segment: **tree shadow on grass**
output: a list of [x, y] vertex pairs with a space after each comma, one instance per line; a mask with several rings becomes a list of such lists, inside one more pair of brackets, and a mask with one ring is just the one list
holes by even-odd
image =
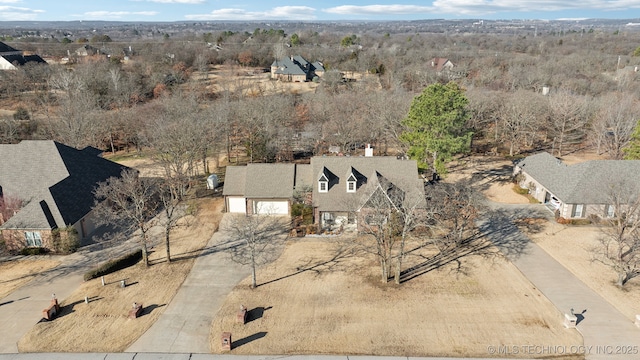
[[267, 332], [259, 332], [254, 334], [235, 341], [232, 341], [232, 349], [235, 348], [239, 347], [259, 339], [264, 338], [267, 334]]
[[[441, 250], [437, 254], [425, 257], [423, 262], [402, 271], [400, 277], [400, 282], [405, 282], [449, 264], [455, 264], [454, 272], [466, 272], [462, 259], [468, 256], [477, 255], [489, 258], [494, 257], [505, 257], [510, 260], [515, 260], [529, 251], [530, 239], [513, 223], [522, 219], [528, 219], [536, 214], [537, 209], [517, 208], [489, 209], [477, 223], [477, 232], [464, 240], [456, 246]], [[407, 253], [414, 252], [420, 248], [416, 248]], [[542, 231], [536, 228], [531, 230]]]
[[346, 262], [346, 260], [358, 255], [357, 249], [351, 244], [345, 241], [343, 242], [336, 242], [336, 246], [332, 251], [332, 257], [328, 259], [323, 259], [309, 258], [305, 259], [303, 264], [296, 267], [296, 271], [287, 275], [282, 276], [278, 278], [258, 284], [258, 287], [266, 285], [292, 277], [302, 273], [309, 272], [315, 273], [317, 275], [327, 272], [334, 272], [348, 269]]

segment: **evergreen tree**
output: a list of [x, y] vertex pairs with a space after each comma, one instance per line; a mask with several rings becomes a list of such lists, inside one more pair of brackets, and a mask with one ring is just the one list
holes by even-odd
[[423, 169], [430, 168], [436, 172], [442, 174], [446, 173], [445, 163], [450, 161], [453, 155], [470, 151], [472, 132], [467, 129], [466, 125], [469, 115], [466, 109], [468, 101], [460, 87], [454, 81], [445, 85], [437, 83], [425, 88], [422, 93], [414, 98], [407, 116], [401, 123], [406, 129], [399, 139], [409, 146], [409, 156], [418, 161], [419, 167]]
[[631, 136], [631, 139], [628, 144], [623, 150], [624, 154], [624, 160], [640, 160], [640, 120], [639, 120]]

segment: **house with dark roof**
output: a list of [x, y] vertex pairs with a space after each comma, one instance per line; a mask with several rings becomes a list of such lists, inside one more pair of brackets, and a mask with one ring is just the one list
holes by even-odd
[[0, 238], [9, 250], [18, 250], [25, 247], [41, 247], [53, 249], [55, 230], [73, 226], [81, 239], [86, 239], [97, 228], [97, 222], [92, 213], [94, 202], [94, 190], [100, 182], [104, 182], [111, 177], [119, 177], [124, 170], [129, 168], [100, 157], [101, 152], [91, 147], [79, 150], [54, 141], [38, 140], [25, 140], [17, 144], [0, 144], [0, 199], [19, 199], [21, 204], [8, 219], [0, 219]]
[[426, 205], [423, 180], [419, 177], [416, 160], [402, 160], [395, 157], [352, 157], [340, 156], [330, 157], [323, 156], [311, 158], [310, 164], [249, 164], [245, 166], [231, 166], [227, 167], [223, 192], [227, 212], [247, 214], [268, 214], [289, 215], [295, 190], [304, 190], [310, 193], [315, 223], [324, 228], [336, 225], [357, 224], [359, 216], [367, 206], [367, 201], [374, 192], [382, 190], [390, 199], [390, 204], [400, 207], [404, 201], [415, 203], [415, 198]]
[[0, 43], [0, 70], [13, 70], [17, 69], [17, 66], [21, 66], [30, 63], [37, 63], [46, 64], [46, 61], [37, 55], [24, 55], [23, 52], [1, 42]]
[[286, 57], [280, 60], [274, 61], [271, 66], [271, 78], [288, 82], [303, 82], [312, 80], [315, 77], [323, 77], [325, 70], [323, 64], [318, 61], [311, 63], [306, 60], [301, 56], [295, 55], [296, 56]]
[[631, 185], [640, 188], [640, 161], [634, 160], [593, 160], [571, 165], [566, 164], [548, 153], [545, 152], [526, 157], [517, 163], [514, 168], [514, 175], [518, 175], [520, 186], [529, 189], [529, 193], [537, 200], [546, 204], [561, 217], [568, 218], [585, 218], [592, 215], [602, 218], [610, 218], [614, 216], [614, 206], [611, 202], [609, 191], [611, 187], [617, 185], [622, 178]]

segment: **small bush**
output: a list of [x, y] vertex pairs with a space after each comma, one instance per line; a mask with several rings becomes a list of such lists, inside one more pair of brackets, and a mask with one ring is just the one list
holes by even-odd
[[589, 225], [593, 222], [590, 219], [586, 218], [584, 219], [571, 219], [570, 224], [573, 225]]
[[569, 224], [571, 221], [570, 220], [563, 217], [557, 217], [556, 219], [557, 223], [562, 224]]
[[22, 107], [18, 107], [14, 114], [13, 115], [14, 120], [30, 120], [30, 116], [28, 111], [26, 108]]
[[25, 256], [40, 255], [45, 255], [49, 252], [46, 248], [38, 247], [28, 247], [20, 250], [20, 254]]
[[523, 195], [527, 195], [529, 193], [529, 189], [523, 188], [522, 188], [517, 184], [515, 184], [513, 188], [514, 191], [519, 194]]
[[134, 265], [139, 262], [142, 258], [142, 250], [137, 250], [137, 251], [130, 253], [119, 258], [107, 262], [87, 272], [84, 276], [84, 280], [86, 281], [106, 275], [114, 272]]
[[80, 241], [79, 236], [77, 231], [74, 227], [70, 226], [64, 229], [57, 229], [52, 231], [53, 243], [53, 248], [56, 253], [65, 254], [70, 254], [76, 252], [80, 245]]

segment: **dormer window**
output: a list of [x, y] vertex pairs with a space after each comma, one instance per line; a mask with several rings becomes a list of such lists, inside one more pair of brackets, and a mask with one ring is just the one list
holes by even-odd
[[347, 189], [346, 189], [348, 193], [352, 193], [356, 192], [357, 186], [357, 180], [353, 173], [348, 177], [347, 182]]
[[327, 178], [324, 174], [322, 174], [319, 179], [318, 182], [318, 191], [322, 193], [324, 193], [328, 192], [328, 184], [329, 182]]

